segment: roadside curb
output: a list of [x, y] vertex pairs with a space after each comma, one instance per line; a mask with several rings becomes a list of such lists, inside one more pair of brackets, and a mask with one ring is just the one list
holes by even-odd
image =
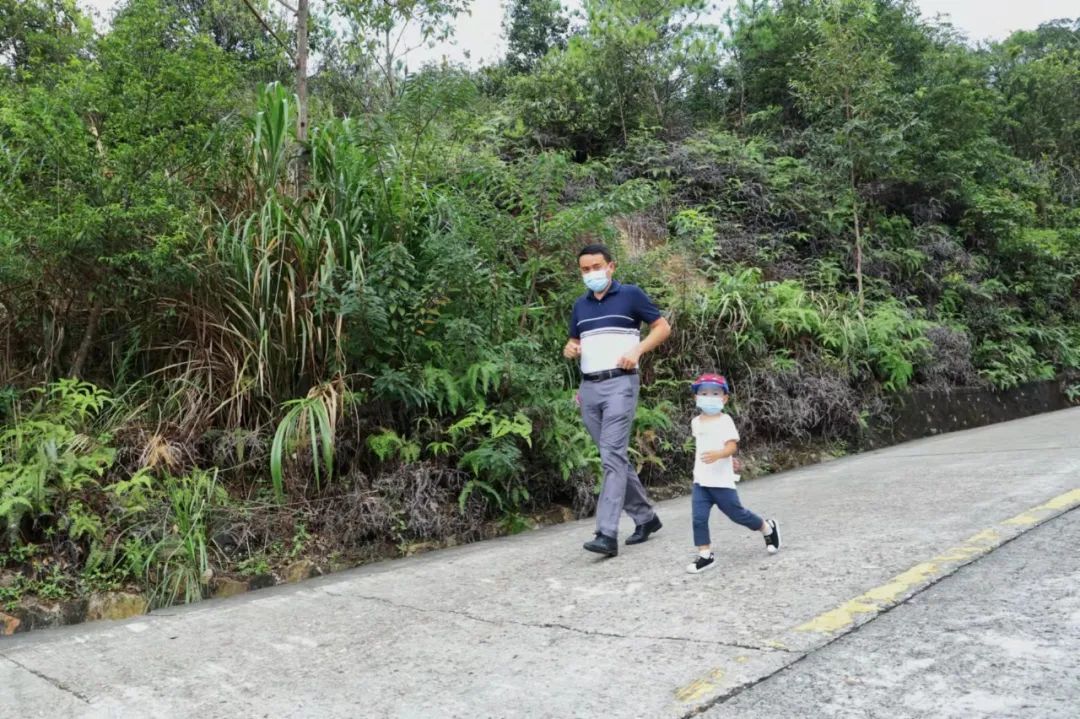
[[791, 660], [775, 670], [750, 682], [728, 685], [723, 680], [724, 672], [716, 669], [675, 690], [675, 698], [683, 704], [683, 718], [698, 715], [797, 663], [814, 652], [851, 633], [967, 566], [1041, 525], [1080, 507], [1080, 488], [1076, 488], [978, 532], [956, 546], [912, 567], [887, 581], [764, 642], [766, 646], [790, 652]]
[[1060, 495], [1044, 503], [998, 523], [973, 535], [960, 544], [914, 566], [886, 582], [786, 632], [775, 640], [780, 645], [796, 651], [811, 651], [864, 624], [973, 562], [1031, 530], [1067, 512], [1080, 506], [1080, 487]]

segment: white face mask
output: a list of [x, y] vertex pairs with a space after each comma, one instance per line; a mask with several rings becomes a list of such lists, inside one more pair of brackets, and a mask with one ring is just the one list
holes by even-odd
[[594, 292], [601, 292], [607, 288], [610, 282], [607, 274], [607, 270], [602, 269], [589, 272], [583, 275], [583, 280], [588, 289]]
[[725, 404], [723, 398], [716, 396], [696, 396], [696, 406], [704, 413], [708, 415], [714, 415], [719, 414], [723, 411]]

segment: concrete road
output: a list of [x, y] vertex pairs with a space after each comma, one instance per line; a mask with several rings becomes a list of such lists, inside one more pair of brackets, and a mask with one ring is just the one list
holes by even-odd
[[1080, 713], [1080, 513], [1076, 510], [1045, 524], [962, 569], [874, 621], [708, 711], [705, 719], [753, 717], [792, 717], [968, 719], [972, 717], [1072, 719]]
[[[761, 536], [713, 519], [721, 566], [697, 577], [682, 572], [691, 552], [689, 500], [679, 499], [658, 506], [665, 528], [647, 543], [602, 560], [579, 549], [591, 535], [591, 522], [579, 522], [346, 572], [301, 584], [161, 612], [124, 622], [88, 624], [0, 640], [0, 717], [604, 717], [687, 717], [754, 697], [746, 689], [802, 659], [804, 664], [832, 643], [1026, 532], [1080, 505], [1080, 408], [920, 441], [750, 482], [740, 490], [745, 506], [781, 521], [786, 546], [777, 556], [766, 555]], [[813, 716], [809, 704], [798, 716]]]

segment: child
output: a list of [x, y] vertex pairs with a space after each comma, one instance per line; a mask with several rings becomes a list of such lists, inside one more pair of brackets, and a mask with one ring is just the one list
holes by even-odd
[[722, 412], [728, 398], [729, 387], [725, 377], [714, 374], [703, 374], [692, 384], [696, 405], [701, 412], [691, 423], [696, 453], [693, 475], [692, 513], [694, 541], [699, 553], [696, 561], [687, 567], [687, 572], [697, 574], [715, 565], [715, 557], [711, 550], [708, 523], [710, 511], [715, 504], [731, 520], [764, 535], [768, 553], [775, 553], [781, 546], [778, 523], [772, 519], [765, 521], [742, 506], [735, 488], [737, 477], [734, 472], [732, 457], [736, 453], [739, 437], [733, 419]]

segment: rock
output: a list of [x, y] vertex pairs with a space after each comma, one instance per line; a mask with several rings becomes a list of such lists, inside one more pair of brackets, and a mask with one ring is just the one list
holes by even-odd
[[22, 630], [27, 630], [60, 626], [79, 623], [85, 620], [86, 611], [88, 603], [86, 599], [81, 599], [62, 601], [45, 601], [33, 596], [27, 596], [22, 599], [12, 612], [20, 620]]
[[143, 596], [137, 594], [124, 592], [96, 593], [90, 597], [85, 618], [89, 621], [106, 620], [119, 620], [144, 614], [148, 611], [149, 603]]
[[0, 612], [0, 635], [9, 636], [15, 633], [19, 628], [22, 622], [19, 618]]
[[254, 590], [271, 587], [276, 584], [275, 580], [272, 574], [267, 573], [254, 575], [251, 579], [248, 580], [248, 590]]
[[404, 555], [407, 556], [415, 556], [414, 555], [428, 552], [438, 548], [438, 544], [434, 542], [427, 541], [421, 542], [410, 544], [405, 547]]
[[572, 509], [563, 505], [555, 505], [541, 513], [528, 517], [528, 529], [534, 529], [543, 526], [552, 525], [575, 521], [574, 513]]
[[329, 566], [328, 568], [331, 573], [353, 568], [356, 563], [348, 559], [340, 557], [331, 557], [329, 560]]
[[216, 580], [212, 596], [215, 598], [224, 598], [234, 596], [248, 591], [249, 587], [248, 583], [234, 579], [222, 577]]
[[290, 583], [296, 583], [308, 579], [321, 573], [313, 561], [305, 559], [293, 563], [287, 567], [284, 573], [285, 582]]

